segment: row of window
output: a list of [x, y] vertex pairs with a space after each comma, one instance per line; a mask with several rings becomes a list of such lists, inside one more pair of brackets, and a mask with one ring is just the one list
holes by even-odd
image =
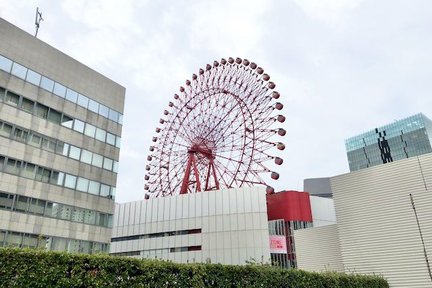
[[0, 172], [3, 172], [46, 183], [62, 186], [71, 189], [103, 197], [114, 199], [115, 195], [115, 188], [105, 184], [95, 181], [69, 174], [68, 174], [48, 168], [43, 167], [24, 161], [18, 160], [0, 155]]
[[37, 102], [31, 100], [0, 87], [0, 101], [3, 101], [7, 104], [18, 108], [29, 113], [54, 123], [73, 130], [98, 140], [120, 148], [121, 137], [115, 135], [88, 123], [73, 118], [68, 116], [63, 113]]
[[48, 78], [5, 57], [0, 54], [0, 69], [15, 76], [52, 93], [57, 96], [61, 97], [82, 107], [100, 115], [117, 123], [122, 124], [123, 115], [120, 113], [79, 93], [63, 85]]
[[87, 209], [67, 205], [29, 197], [7, 193], [0, 192], [0, 209], [9, 210], [24, 213], [70, 221], [75, 222], [100, 226], [105, 227], [112, 228], [112, 223], [113, 215]]
[[201, 233], [201, 228], [196, 229], [180, 230], [176, 231], [162, 232], [146, 234], [133, 235], [129, 236], [116, 237], [111, 239], [111, 242], [127, 241], [132, 240], [142, 239], [151, 238], [155, 238], [173, 236], [180, 235], [197, 234]]
[[110, 253], [110, 255], [115, 256], [141, 256], [144, 258], [155, 256], [166, 253], [184, 252], [189, 251], [199, 251], [203, 250], [201, 245], [197, 245], [195, 246], [176, 247], [170, 248], [152, 249], [137, 251], [120, 252], [114, 253]]
[[0, 247], [18, 247], [22, 248], [26, 247], [33, 248], [44, 248], [48, 250], [60, 251], [77, 252], [90, 254], [97, 253], [109, 253], [109, 244], [105, 243], [87, 241], [65, 238], [49, 236], [18, 232], [10, 231], [0, 230]]
[[118, 162], [114, 160], [92, 152], [46, 136], [34, 132], [6, 122], [0, 121], [0, 136], [6, 137], [21, 142], [55, 153], [80, 161], [90, 165], [108, 170], [117, 173], [118, 171]]

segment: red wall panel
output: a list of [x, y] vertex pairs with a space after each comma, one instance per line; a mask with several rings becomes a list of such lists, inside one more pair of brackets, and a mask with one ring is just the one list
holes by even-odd
[[268, 195], [267, 196], [267, 202], [268, 220], [272, 220], [283, 219], [286, 221], [299, 221], [312, 222], [312, 216], [310, 202], [309, 193], [305, 192], [293, 191], [284, 191]]

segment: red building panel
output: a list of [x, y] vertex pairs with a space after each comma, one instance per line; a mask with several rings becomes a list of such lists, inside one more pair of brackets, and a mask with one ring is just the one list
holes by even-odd
[[312, 216], [310, 202], [309, 193], [305, 192], [293, 191], [284, 191], [268, 195], [267, 196], [267, 202], [268, 220], [272, 220], [283, 219], [286, 221], [299, 221], [312, 222]]

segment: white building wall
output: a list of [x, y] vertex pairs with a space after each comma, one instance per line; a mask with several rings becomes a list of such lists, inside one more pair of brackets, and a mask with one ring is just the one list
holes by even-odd
[[337, 224], [320, 227], [296, 230], [294, 232], [296, 246], [297, 260], [298, 268], [303, 270], [320, 272], [325, 271], [334, 271], [343, 272], [344, 270], [339, 244], [337, 229]]
[[336, 217], [333, 199], [316, 196], [310, 196], [310, 200], [313, 222], [313, 226], [316, 227], [335, 224], [336, 222]]
[[[201, 233], [150, 238], [140, 237], [142, 239], [112, 242], [110, 253], [121, 253], [139, 251], [139, 255], [134, 257], [169, 259], [176, 262], [205, 262], [229, 264], [243, 264], [247, 261], [252, 260], [268, 262], [270, 258], [269, 245], [269, 236], [267, 222], [267, 210], [265, 194], [265, 189], [260, 187], [254, 187], [204, 192], [145, 200], [116, 205], [113, 232], [113, 238], [120, 237], [196, 229], [201, 229]], [[201, 246], [201, 251], [170, 252], [171, 248], [189, 247], [191, 246]]]
[[432, 154], [426, 154], [421, 156], [360, 170], [347, 174], [333, 177], [331, 181], [337, 216], [339, 238], [344, 266], [347, 272], [353, 272], [371, 274], [381, 274], [387, 279], [392, 287], [432, 287], [431, 281], [429, 277], [415, 216], [411, 204], [409, 194], [413, 194], [428, 256], [432, 256], [432, 192], [432, 158]]

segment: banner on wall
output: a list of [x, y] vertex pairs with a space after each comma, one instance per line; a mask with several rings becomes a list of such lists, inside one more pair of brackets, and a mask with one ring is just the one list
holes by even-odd
[[285, 236], [277, 235], [271, 235], [269, 236], [270, 246], [270, 253], [276, 253], [285, 254], [287, 253], [287, 249], [286, 240]]

